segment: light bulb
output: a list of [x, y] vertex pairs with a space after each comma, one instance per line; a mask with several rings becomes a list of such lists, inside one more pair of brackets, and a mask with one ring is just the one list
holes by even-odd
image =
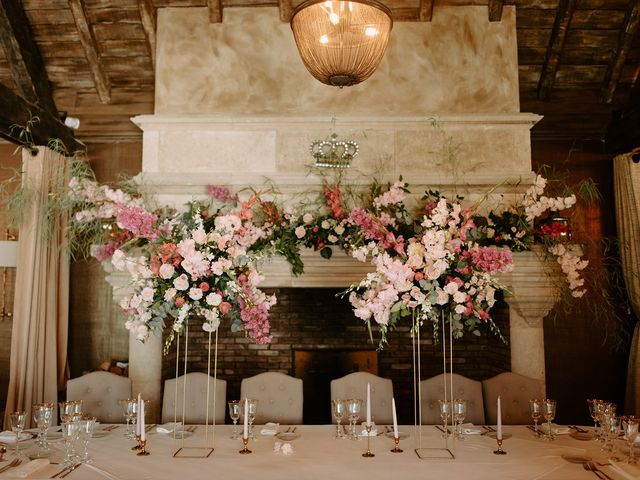
[[329, 15], [329, 19], [330, 21], [333, 25], [337, 25], [339, 22], [339, 18], [338, 14], [334, 13], [332, 13]]
[[369, 36], [370, 37], [376, 36], [379, 32], [379, 31], [377, 28], [373, 27], [366, 27], [365, 30], [365, 35]]
[[320, 43], [323, 44], [327, 44], [329, 43], [329, 39], [328, 39], [327, 35], [322, 35], [320, 38]]

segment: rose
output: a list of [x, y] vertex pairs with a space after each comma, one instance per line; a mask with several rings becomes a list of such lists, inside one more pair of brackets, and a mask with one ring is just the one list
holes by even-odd
[[199, 286], [199, 287], [202, 291], [204, 293], [208, 292], [210, 289], [210, 287], [208, 283], [206, 282], [201, 282]]
[[159, 276], [163, 279], [167, 279], [171, 278], [174, 274], [175, 273], [175, 269], [172, 264], [167, 264], [165, 263], [160, 266], [159, 272]]
[[182, 274], [173, 281], [173, 283], [174, 287], [178, 290], [185, 290], [189, 287], [189, 283], [188, 278], [186, 274]]
[[311, 223], [313, 219], [313, 215], [309, 213], [305, 213], [303, 216], [303, 219], [304, 223]]
[[182, 307], [185, 303], [186, 302], [184, 298], [180, 296], [177, 296], [175, 299], [175, 303], [178, 308]]
[[141, 296], [143, 300], [147, 302], [151, 302], [152, 301], [154, 296], [154, 292], [153, 288], [149, 287], [145, 287], [141, 292]]
[[203, 291], [199, 288], [194, 288], [196, 287], [189, 289], [189, 296], [192, 300], [196, 301], [201, 299], [203, 295]]
[[222, 300], [222, 296], [217, 293], [213, 292], [211, 292], [205, 299], [206, 303], [212, 306], [218, 306], [221, 304]]
[[302, 226], [300, 226], [296, 228], [294, 232], [297, 238], [301, 239], [305, 236], [306, 232], [304, 227]]
[[227, 314], [232, 307], [230, 303], [226, 302], [222, 302], [219, 306], [220, 313], [221, 312], [223, 315]]

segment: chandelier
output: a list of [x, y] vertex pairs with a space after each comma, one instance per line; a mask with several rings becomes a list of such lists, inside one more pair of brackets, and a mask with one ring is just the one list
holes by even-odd
[[384, 5], [374, 0], [354, 0], [350, 1], [338, 0], [329, 1], [315, 0], [307, 0], [299, 5], [292, 14], [291, 26], [302, 61], [310, 73], [319, 81], [328, 85], [341, 87], [355, 85], [369, 78], [376, 69], [385, 52], [392, 26], [391, 11]]

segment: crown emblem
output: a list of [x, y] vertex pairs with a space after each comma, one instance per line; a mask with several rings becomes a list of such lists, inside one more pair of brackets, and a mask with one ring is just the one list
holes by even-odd
[[337, 141], [337, 134], [333, 133], [329, 139], [314, 141], [310, 146], [310, 150], [311, 154], [315, 160], [315, 166], [325, 168], [349, 168], [352, 160], [358, 155], [359, 147], [357, 143], [353, 141]]

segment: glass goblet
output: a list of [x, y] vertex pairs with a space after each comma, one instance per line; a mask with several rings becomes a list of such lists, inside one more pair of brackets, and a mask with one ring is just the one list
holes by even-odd
[[52, 424], [55, 407], [54, 403], [43, 403], [39, 404], [34, 404], [32, 408], [33, 418], [38, 430], [37, 444], [39, 447], [39, 451], [38, 455], [44, 456], [51, 451], [50, 450], [47, 437], [48, 431]]
[[255, 440], [255, 436], [253, 434], [253, 425], [257, 412], [258, 400], [254, 399], [248, 399], [249, 419], [248, 417], [249, 437], [253, 440]]
[[547, 423], [547, 434], [546, 439], [549, 441], [555, 440], [555, 436], [553, 434], [551, 422], [555, 418], [556, 412], [556, 400], [545, 399], [542, 404], [543, 410], [543, 415]]
[[447, 401], [442, 400], [438, 400], [439, 411], [440, 417], [443, 423], [443, 432], [442, 437], [447, 438], [449, 433], [447, 428], [448, 420], [451, 415], [451, 403]]
[[608, 451], [613, 455], [615, 451], [614, 442], [618, 437], [621, 430], [621, 418], [615, 414], [609, 415], [605, 414], [602, 425], [604, 432], [605, 438], [605, 442], [602, 448], [603, 451]]
[[78, 438], [80, 442], [81, 448], [80, 452], [78, 454], [78, 460], [82, 463], [86, 463], [90, 461], [90, 457], [88, 449], [89, 441], [91, 439], [95, 425], [97, 421], [97, 417], [83, 416], [77, 420], [78, 426]]
[[598, 403], [603, 401], [602, 400], [594, 399], [587, 399], [588, 406], [589, 408], [589, 412], [593, 422], [594, 422], [594, 427], [596, 434], [597, 437], [598, 435]]
[[240, 417], [241, 409], [239, 400], [234, 400], [228, 402], [229, 413], [230, 417], [233, 422], [233, 432], [230, 438], [233, 439], [238, 439], [239, 435], [237, 425], [237, 423]]
[[627, 416], [622, 418], [622, 426], [625, 440], [629, 449], [628, 462], [630, 464], [636, 464], [637, 462], [634, 455], [634, 447], [635, 441], [638, 436], [639, 430], [639, 423], [638, 419], [632, 416]]
[[530, 409], [530, 413], [532, 418], [534, 422], [534, 426], [535, 434], [539, 438], [540, 434], [538, 427], [538, 423], [542, 416], [543, 410], [542, 400], [535, 399], [529, 400]]
[[344, 438], [345, 435], [342, 433], [341, 426], [341, 420], [345, 417], [346, 413], [346, 404], [344, 400], [339, 399], [331, 400], [333, 414], [337, 421], [337, 427], [336, 434], [335, 438]]
[[135, 436], [132, 425], [136, 418], [138, 410], [138, 403], [137, 399], [124, 399], [119, 401], [122, 408], [126, 423], [126, 428], [124, 434], [125, 438], [133, 439]]
[[452, 420], [455, 424], [454, 431], [454, 435], [460, 440], [464, 440], [462, 424], [466, 416], [467, 410], [467, 400], [459, 399], [454, 399], [453, 402]]
[[59, 403], [60, 418], [61, 422], [68, 422], [73, 414], [75, 413], [76, 407], [75, 401], [63, 401]]
[[15, 454], [18, 455], [19, 447], [19, 438], [21, 434], [25, 427], [27, 416], [26, 412], [22, 411], [17, 411], [10, 414], [10, 423], [12, 431], [16, 436], [15, 450]]
[[358, 440], [359, 437], [356, 431], [356, 424], [359, 419], [361, 410], [362, 403], [363, 403], [361, 399], [347, 399], [346, 402], [347, 412], [348, 418], [350, 422], [350, 431], [349, 438], [353, 440]]
[[75, 444], [78, 434], [79, 425], [77, 416], [70, 416], [67, 421], [62, 422], [61, 426], [65, 449], [65, 455], [63, 459], [63, 466], [69, 466], [75, 464], [76, 458]]

